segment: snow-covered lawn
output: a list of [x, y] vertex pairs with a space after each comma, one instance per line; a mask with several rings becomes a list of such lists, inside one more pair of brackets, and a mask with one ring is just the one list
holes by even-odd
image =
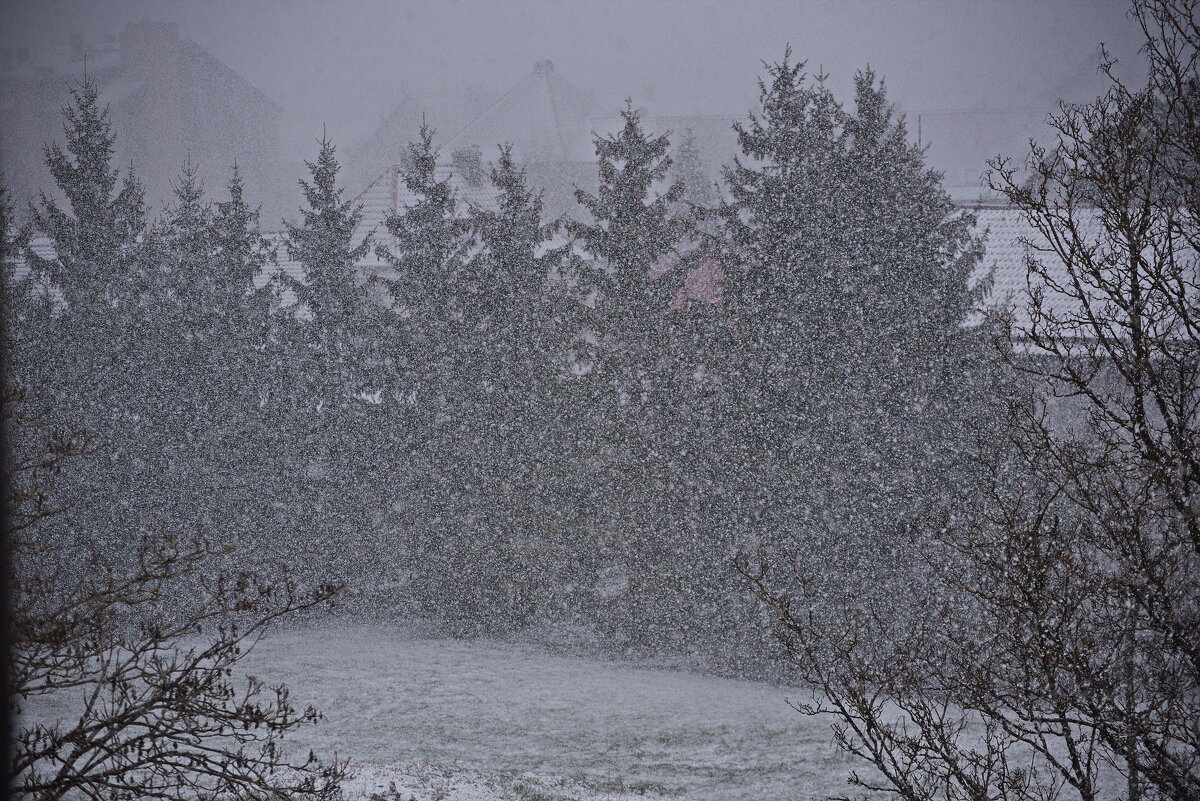
[[[489, 642], [418, 639], [397, 628], [341, 626], [277, 633], [257, 646], [246, 662], [248, 672], [291, 685], [293, 700], [321, 708], [326, 720], [292, 739], [292, 747], [351, 758], [356, 776], [346, 787], [351, 801], [364, 801], [376, 793], [405, 801], [494, 801], [498, 799], [607, 801], [652, 798], [788, 801], [849, 794], [845, 776], [860, 764], [841, 755], [831, 746], [828, 722], [804, 717], [788, 706], [787, 698], [806, 699], [806, 690], [550, 654], [535, 648]], [[386, 792], [393, 781], [400, 795]]]

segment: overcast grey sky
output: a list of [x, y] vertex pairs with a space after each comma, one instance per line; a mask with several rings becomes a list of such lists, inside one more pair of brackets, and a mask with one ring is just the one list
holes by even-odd
[[868, 63], [886, 77], [894, 99], [907, 109], [1025, 107], [1050, 103], [1058, 94], [1081, 91], [1093, 77], [1096, 47], [1102, 41], [1133, 62], [1139, 39], [1122, 0], [803, 0], [799, 2], [708, 0], [482, 1], [408, 2], [288, 0], [3, 0], [2, 42], [39, 48], [76, 30], [90, 38], [118, 32], [125, 23], [145, 19], [170, 21], [278, 102], [285, 110], [281, 140], [286, 157], [307, 153], [323, 122], [337, 142], [353, 145], [399, 100], [402, 88], [426, 102], [470, 84], [499, 93], [518, 81], [538, 59], [552, 59], [560, 73], [608, 107], [628, 96], [659, 113], [742, 113], [754, 102], [761, 61], [778, 59], [789, 42], [796, 56], [830, 72], [833, 87], [845, 90], [855, 69]]

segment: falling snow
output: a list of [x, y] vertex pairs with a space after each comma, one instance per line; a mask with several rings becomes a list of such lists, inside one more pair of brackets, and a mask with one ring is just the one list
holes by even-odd
[[[4, 265], [6, 483], [17, 789], [29, 798], [272, 797], [366, 801], [789, 799], [845, 796], [876, 784], [907, 799], [1092, 800], [1092, 788], [1133, 801], [1200, 793], [1196, 647], [1200, 499], [1194, 97], [1200, 34], [1195, 3], [1136, 0], [1134, 38], [1146, 34], [1146, 88], [1092, 53], [1086, 81], [1062, 66], [1036, 77], [1090, 106], [1028, 101], [904, 113], [921, 91], [867, 66], [826, 74], [817, 45], [756, 49], [737, 114], [676, 114], [650, 81], [600, 101], [585, 80], [605, 81], [567, 51], [498, 89], [472, 78], [421, 103], [395, 85], [373, 133], [344, 141], [342, 120], [310, 128], [303, 154], [280, 135], [297, 118], [212, 52], [183, 24], [145, 19], [98, 39], [61, 29], [65, 65], [4, 44], [0, 78], [7, 117], [0, 243]], [[438, 18], [469, 39], [490, 28], [465, 5]], [[693, 11], [682, 3], [645, 7], [649, 26]], [[571, 36], [604, 38], [578, 16]], [[901, 16], [866, 3], [873, 24]]]

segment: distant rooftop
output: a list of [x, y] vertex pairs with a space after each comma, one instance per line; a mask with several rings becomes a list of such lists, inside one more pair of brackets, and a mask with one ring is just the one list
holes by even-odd
[[550, 59], [536, 62], [533, 69], [500, 98], [465, 127], [449, 136], [441, 145], [444, 154], [466, 146], [478, 146], [489, 158], [501, 144], [512, 143], [516, 159], [526, 162], [587, 161], [595, 160], [590, 119], [599, 115], [599, 110], [587, 96], [556, 72]]
[[[1029, 277], [1027, 262], [1031, 244], [1036, 248], [1045, 246], [1044, 240], [1029, 226], [1020, 210], [1009, 206], [961, 206], [977, 215], [977, 232], [987, 233], [985, 257], [975, 272], [974, 280], [981, 280], [991, 274], [992, 286], [985, 300], [987, 306], [1014, 310], [1017, 325], [1028, 323], [1024, 308], [1029, 289], [1039, 287], [1040, 279]], [[355, 235], [355, 245], [369, 233], [374, 233], [376, 243], [386, 246], [394, 245], [386, 230], [385, 219], [392, 213], [398, 213], [416, 203], [418, 198], [404, 185], [402, 169], [397, 165], [382, 174], [355, 201], [363, 205], [364, 217]], [[709, 259], [679, 278], [680, 283], [667, 303], [676, 308], [685, 308], [691, 300], [704, 304], [721, 302], [721, 266]], [[465, 215], [473, 208], [496, 209], [494, 193], [487, 185], [474, 186], [455, 173], [451, 165], [440, 165], [436, 171], [438, 179], [449, 179], [455, 188], [459, 202], [459, 212]], [[268, 238], [277, 248], [277, 262], [257, 279], [261, 286], [272, 274], [283, 273], [304, 281], [303, 266], [287, 256], [283, 231], [267, 233]], [[358, 266], [367, 275], [384, 273], [391, 268], [372, 251]], [[1047, 310], [1062, 313], [1070, 312], [1070, 299], [1047, 292]], [[30, 245], [41, 258], [54, 258], [54, 249], [46, 237], [37, 237]], [[1050, 254], [1042, 257], [1053, 279], [1066, 280], [1065, 270]], [[1084, 227], [1100, 234], [1098, 215], [1094, 220], [1084, 220]], [[655, 278], [671, 272], [671, 264], [654, 269]], [[14, 277], [20, 279], [28, 275], [28, 268], [21, 263]], [[285, 304], [295, 299], [285, 297]]]

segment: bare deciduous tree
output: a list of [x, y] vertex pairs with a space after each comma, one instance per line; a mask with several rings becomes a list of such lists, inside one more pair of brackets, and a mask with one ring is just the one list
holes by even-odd
[[301, 595], [284, 573], [279, 581], [266, 581], [252, 574], [209, 573], [209, 561], [221, 553], [202, 537], [189, 542], [168, 535], [143, 538], [134, 559], [113, 560], [95, 539], [55, 524], [64, 508], [54, 500], [55, 476], [73, 460], [86, 458], [96, 450], [92, 439], [79, 431], [44, 431], [18, 388], [7, 389], [3, 401], [7, 453], [4, 469], [10, 604], [6, 635], [10, 644], [9, 711], [14, 726], [6, 768], [9, 789], [19, 797], [38, 799], [248, 798], [325, 799], [338, 798], [346, 767], [335, 758], [326, 764], [310, 752], [305, 759], [290, 759], [280, 745], [286, 734], [321, 717], [315, 709], [296, 707], [284, 686], [269, 687], [253, 676], [238, 690], [233, 672], [267, 628], [283, 617], [328, 601], [340, 589], [330, 584]]
[[1200, 28], [1194, 0], [1136, 0], [1132, 14], [1145, 33], [1150, 76], [1145, 87], [1129, 88], [1105, 62], [1111, 89], [1093, 104], [1064, 106], [1053, 118], [1054, 147], [1035, 147], [1026, 165], [995, 162], [991, 181], [1031, 225], [1028, 302], [1019, 322], [1008, 314], [1000, 354], [1025, 381], [1026, 393], [1015, 393], [1002, 442], [982, 449], [980, 486], [954, 514], [912, 525], [932, 568], [924, 616], [900, 620], [876, 599], [821, 598], [815, 577], [802, 574], [785, 590], [758, 569], [746, 571], [782, 621], [782, 640], [816, 693], [802, 711], [835, 715], [837, 742], [875, 767], [855, 782], [910, 799], [1048, 799], [1061, 798], [1195, 799], [1200, 795], [1200, 257]]

